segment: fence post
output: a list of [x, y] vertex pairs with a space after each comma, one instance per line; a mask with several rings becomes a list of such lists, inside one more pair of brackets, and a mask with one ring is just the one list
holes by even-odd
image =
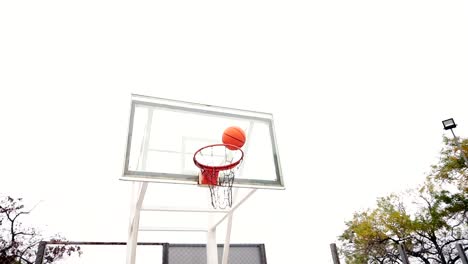
[[330, 245], [333, 261], [334, 264], [340, 264], [339, 258], [336, 245], [337, 244], [334, 243], [330, 244]]
[[35, 264], [42, 264], [44, 256], [47, 243], [46, 241], [41, 241], [39, 244], [36, 256]]
[[458, 243], [457, 242], [456, 248], [457, 246], [458, 255], [459, 255], [461, 260], [463, 264], [468, 264], [467, 256], [466, 255], [463, 248], [462, 244]]
[[409, 264], [409, 262], [405, 249], [402, 244], [398, 244], [398, 248], [401, 259], [403, 263], [404, 264]]

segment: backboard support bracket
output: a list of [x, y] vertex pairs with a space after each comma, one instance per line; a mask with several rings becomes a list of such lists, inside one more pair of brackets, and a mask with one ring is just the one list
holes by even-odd
[[[127, 253], [126, 264], [136, 264], [136, 249], [138, 242], [138, 233], [147, 231], [154, 232], [205, 232], [207, 241], [207, 264], [218, 264], [217, 244], [216, 240], [217, 234], [217, 227], [227, 220], [226, 232], [224, 242], [224, 246], [222, 258], [222, 264], [228, 264], [229, 248], [234, 212], [252, 196], [258, 189], [251, 189], [237, 201], [238, 195], [238, 188], [235, 189], [233, 195], [233, 206], [229, 209], [220, 210], [188, 207], [164, 207], [144, 208], [142, 205], [150, 182], [133, 182], [132, 188], [129, 224], [129, 228], [127, 244]], [[140, 227], [140, 214], [142, 211], [151, 212], [162, 212], [177, 213], [182, 212], [193, 213], [193, 212], [209, 214], [212, 219], [207, 226], [202, 228], [198, 227], [170, 226], [172, 227], [150, 226]], [[221, 215], [220, 219], [215, 219], [214, 215]]]

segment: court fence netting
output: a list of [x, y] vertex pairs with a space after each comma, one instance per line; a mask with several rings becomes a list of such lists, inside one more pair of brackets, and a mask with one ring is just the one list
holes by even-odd
[[[69, 241], [65, 242], [61, 241], [43, 241], [39, 243], [36, 257], [35, 264], [42, 264], [46, 263], [45, 257], [47, 250], [58, 245], [61, 246], [71, 246], [80, 247], [81, 255], [75, 254], [53, 262], [60, 264], [66, 264], [71, 263], [75, 264], [84, 263], [89, 264], [120, 263], [125, 264], [126, 260], [126, 242], [83, 242]], [[136, 264], [207, 264], [206, 248], [206, 244], [187, 244], [165, 243], [139, 242], [137, 248], [137, 255]], [[267, 264], [265, 248], [265, 244], [231, 244], [229, 251], [229, 264]], [[224, 245], [218, 243], [218, 253], [219, 263], [221, 263]]]

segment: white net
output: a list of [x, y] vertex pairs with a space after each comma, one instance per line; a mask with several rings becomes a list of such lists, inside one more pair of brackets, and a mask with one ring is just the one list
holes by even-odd
[[243, 151], [234, 146], [223, 144], [217, 144], [205, 147], [196, 152], [194, 156], [194, 163], [201, 169], [200, 178], [200, 184], [209, 186], [210, 190], [212, 206], [216, 209], [224, 209], [232, 206], [232, 186], [237, 172], [243, 159]]

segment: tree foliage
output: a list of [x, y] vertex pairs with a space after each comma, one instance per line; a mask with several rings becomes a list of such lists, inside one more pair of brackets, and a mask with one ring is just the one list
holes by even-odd
[[465, 153], [465, 157], [468, 157], [468, 139], [461, 140], [460, 144], [461, 148], [456, 144], [454, 140], [451, 140], [446, 137], [443, 138], [444, 144], [442, 151], [441, 149], [440, 162], [437, 164], [432, 166], [432, 171], [431, 175], [436, 181], [449, 184], [454, 185], [459, 189], [459, 191], [466, 194], [468, 191], [468, 168], [461, 154], [461, 150]]
[[[8, 196], [0, 199], [0, 264], [29, 264], [34, 263], [36, 256], [36, 251], [39, 243], [43, 240], [64, 241], [64, 239], [58, 235], [51, 237], [44, 237], [37, 229], [23, 225], [20, 221], [22, 217], [27, 216], [32, 210], [26, 210], [21, 198], [13, 198]], [[44, 257], [44, 263], [51, 263], [66, 256], [69, 256], [74, 253], [81, 254], [80, 248], [76, 246], [57, 245], [52, 247], [47, 247]]]
[[[346, 257], [346, 263], [352, 264], [375, 263], [400, 263], [398, 251], [398, 244], [403, 243], [412, 263], [432, 263], [453, 264], [460, 260], [456, 250], [456, 244], [460, 242], [467, 251], [468, 247], [468, 184], [467, 167], [460, 153], [461, 149], [451, 140], [444, 138], [444, 146], [442, 150], [439, 163], [433, 166], [431, 171], [426, 180], [419, 188], [410, 190], [401, 194], [392, 194], [378, 199], [376, 208], [357, 212], [353, 216], [352, 220], [346, 222], [346, 229], [339, 238], [341, 243], [341, 253]], [[462, 148], [468, 155], [468, 140], [464, 139], [462, 143]]]

